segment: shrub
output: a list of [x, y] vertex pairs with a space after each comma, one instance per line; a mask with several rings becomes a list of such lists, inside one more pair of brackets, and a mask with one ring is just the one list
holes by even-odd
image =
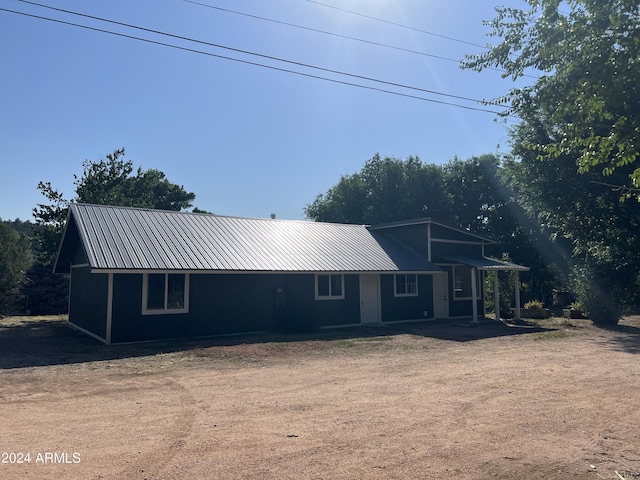
[[610, 265], [603, 264], [579, 267], [575, 269], [573, 275], [573, 281], [579, 302], [588, 314], [594, 325], [607, 326], [617, 325], [623, 314], [624, 308], [623, 299], [628, 297], [630, 287], [633, 283], [629, 281], [629, 276], [622, 273]]
[[527, 309], [541, 309], [543, 308], [543, 304], [541, 301], [537, 300], [533, 300], [526, 303], [525, 302], [524, 308]]
[[586, 313], [586, 310], [583, 305], [580, 301], [575, 301], [570, 304], [570, 308], [573, 310], [578, 311], [585, 313]]

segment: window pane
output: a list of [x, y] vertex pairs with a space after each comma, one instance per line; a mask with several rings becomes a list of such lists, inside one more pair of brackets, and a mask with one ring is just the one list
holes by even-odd
[[164, 309], [165, 283], [165, 274], [149, 274], [148, 277], [147, 304], [147, 309]]
[[406, 293], [409, 294], [416, 294], [417, 292], [417, 281], [416, 274], [407, 274], [406, 277]]
[[329, 275], [318, 275], [317, 280], [318, 296], [330, 296], [330, 286]]
[[406, 276], [403, 274], [397, 274], [396, 277], [396, 294], [403, 294], [407, 293], [406, 284]]
[[331, 275], [331, 296], [342, 296], [342, 275]]
[[471, 281], [471, 268], [463, 266], [455, 266], [455, 280], [456, 278], [455, 291], [456, 297], [460, 297], [463, 298], [472, 296]]
[[180, 309], [184, 308], [185, 302], [185, 278], [184, 274], [169, 274], [168, 277], [167, 304], [167, 309]]

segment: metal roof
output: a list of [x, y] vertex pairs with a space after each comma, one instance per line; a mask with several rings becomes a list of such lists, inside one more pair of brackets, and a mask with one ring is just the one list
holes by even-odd
[[441, 270], [416, 251], [380, 232], [370, 232], [366, 226], [302, 221], [255, 219], [136, 208], [80, 204], [72, 204], [54, 272], [67, 273], [78, 242], [82, 245], [91, 269], [118, 270], [175, 270], [198, 271], [287, 272], [389, 272], [398, 271], [432, 272]]
[[524, 266], [486, 257], [473, 258], [469, 257], [448, 256], [443, 259], [446, 262], [450, 262], [474, 267], [479, 270], [496, 271], [494, 270], [502, 271], [500, 270], [509, 271], [528, 271], [529, 267]]

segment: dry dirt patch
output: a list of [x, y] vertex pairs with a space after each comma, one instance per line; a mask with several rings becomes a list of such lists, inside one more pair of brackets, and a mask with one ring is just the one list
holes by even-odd
[[0, 463], [0, 479], [192, 479], [196, 478], [281, 479], [402, 479], [409, 478], [502, 479], [581, 479], [640, 478], [640, 317], [627, 317], [619, 328], [608, 330], [595, 329], [589, 322], [553, 320], [543, 325], [509, 326], [488, 321], [479, 326], [427, 323], [391, 328], [333, 331], [311, 336], [258, 336], [130, 346], [103, 346], [66, 328], [62, 318], [0, 320], [0, 453], [30, 454], [30, 461]]

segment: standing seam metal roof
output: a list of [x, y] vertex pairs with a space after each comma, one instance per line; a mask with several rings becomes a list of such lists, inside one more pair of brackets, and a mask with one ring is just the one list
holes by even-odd
[[[441, 270], [422, 255], [381, 232], [371, 232], [366, 226], [299, 221], [256, 219], [145, 209], [82, 204], [72, 204], [70, 210], [91, 268], [110, 270], [174, 270], [207, 271], [286, 272], [358, 272], [413, 271], [437, 272]], [[64, 272], [66, 267], [60, 253], [54, 271]], [[60, 251], [68, 251], [64, 244], [67, 239], [66, 234]]]

